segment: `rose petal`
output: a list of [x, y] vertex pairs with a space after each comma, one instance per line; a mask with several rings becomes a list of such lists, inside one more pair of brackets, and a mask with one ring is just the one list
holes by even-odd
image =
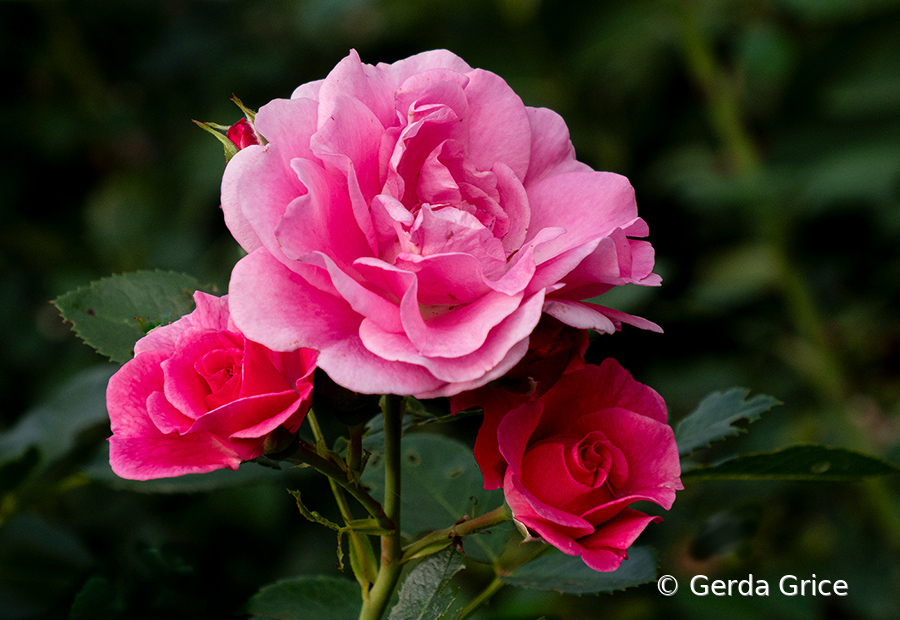
[[592, 240], [608, 236], [616, 229], [626, 227], [637, 219], [637, 210], [633, 189], [626, 178], [613, 173], [601, 172], [574, 172], [550, 176], [536, 183], [527, 190], [532, 215], [528, 235], [529, 239], [545, 227], [564, 227], [567, 233], [535, 250], [535, 259], [538, 264]]
[[145, 480], [199, 473], [206, 473], [225, 467], [236, 470], [245, 457], [254, 458], [248, 454], [239, 454], [233, 446], [208, 433], [194, 433], [183, 435], [159, 433], [155, 435], [132, 437], [114, 434], [109, 440], [110, 446], [110, 464], [114, 473], [123, 478], [137, 480]]
[[652, 517], [633, 509], [626, 508], [614, 518], [606, 523], [593, 534], [577, 541], [583, 548], [582, 558], [589, 567], [599, 572], [610, 572], [616, 570], [627, 556], [627, 550], [635, 541], [650, 522], [662, 522], [662, 517]]
[[528, 173], [524, 181], [525, 187], [530, 187], [547, 176], [569, 172], [580, 172], [591, 171], [590, 167], [576, 160], [568, 129], [562, 117], [555, 112], [546, 108], [536, 108], [528, 107], [527, 111], [532, 134], [530, 163]]
[[525, 107], [521, 100], [503, 79], [492, 73], [477, 69], [469, 73], [470, 81], [465, 90], [470, 108], [468, 157], [479, 170], [491, 170], [497, 162], [501, 162], [510, 168], [519, 179], [524, 179], [527, 172], [531, 154], [531, 127]]
[[279, 393], [259, 394], [238, 399], [222, 406], [197, 419], [191, 428], [191, 432], [208, 432], [218, 437], [255, 439], [262, 438], [280, 426], [294, 414], [302, 404], [302, 400], [296, 391], [292, 389]]

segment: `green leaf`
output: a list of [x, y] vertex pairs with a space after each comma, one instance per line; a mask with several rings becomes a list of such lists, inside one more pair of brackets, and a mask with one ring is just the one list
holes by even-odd
[[75, 597], [69, 615], [69, 620], [113, 620], [121, 617], [121, 612], [125, 611], [121, 598], [115, 588], [106, 577], [98, 575], [91, 576]]
[[65, 320], [71, 322], [77, 335], [100, 353], [119, 363], [123, 363], [131, 359], [135, 342], [151, 329], [159, 325], [168, 324], [194, 309], [193, 291], [204, 289], [196, 279], [188, 275], [157, 270], [132, 272], [102, 279], [58, 297], [54, 302]]
[[[76, 446], [81, 434], [108, 421], [105, 396], [107, 383], [116, 368], [111, 365], [102, 365], [85, 369], [72, 376], [45, 401], [24, 414], [13, 427], [0, 434], [0, 464], [7, 464], [21, 471], [16, 472], [19, 479], [24, 478], [26, 472], [20, 470], [26, 466], [44, 468], [69, 454]], [[32, 450], [39, 452], [39, 459], [27, 455]]]
[[361, 607], [361, 597], [360, 590], [356, 582], [344, 579], [319, 576], [304, 576], [280, 581], [264, 587], [250, 599], [243, 612], [269, 619], [288, 620], [307, 620], [313, 618], [317, 620], [356, 620], [359, 615]]
[[456, 599], [456, 592], [448, 586], [453, 576], [463, 568], [463, 562], [460, 555], [451, 547], [420, 562], [407, 576], [399, 592], [399, 601], [389, 615], [388, 620], [436, 620], [443, 617]]
[[628, 557], [616, 571], [607, 573], [595, 571], [584, 564], [580, 557], [567, 555], [555, 550], [549, 552], [501, 577], [502, 581], [510, 585], [539, 590], [549, 590], [573, 594], [585, 594], [616, 591], [640, 585], [656, 579], [656, 552], [648, 547], [632, 547], [628, 553]]
[[[449, 527], [465, 515], [483, 514], [503, 504], [503, 494], [501, 490], [488, 491], [483, 488], [483, 478], [469, 446], [445, 436], [428, 433], [415, 433], [403, 437], [401, 449], [402, 456], [401, 481], [403, 492], [401, 508], [403, 532], [410, 536]], [[379, 454], [373, 454], [362, 477], [362, 482], [371, 488], [372, 495], [379, 501], [383, 500], [384, 463]], [[474, 535], [469, 537], [484, 555], [495, 556], [496, 551], [491, 548], [490, 536]]]
[[775, 398], [765, 395], [756, 395], [749, 399], [745, 399], [749, 391], [743, 388], [732, 388], [723, 392], [714, 392], [705, 397], [694, 411], [678, 423], [675, 432], [675, 436], [680, 455], [684, 456], [696, 449], [707, 446], [714, 441], [739, 434], [744, 431], [734, 423], [745, 419], [749, 423], [755, 421], [764, 412], [781, 403]]
[[766, 453], [743, 454], [711, 466], [692, 469], [682, 474], [683, 478], [698, 480], [770, 480], [846, 482], [868, 477], [900, 473], [900, 467], [881, 459], [846, 449], [819, 445], [800, 445]]

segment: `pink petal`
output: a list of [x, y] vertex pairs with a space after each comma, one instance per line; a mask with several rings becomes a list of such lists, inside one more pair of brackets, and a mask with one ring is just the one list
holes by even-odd
[[117, 434], [139, 436], [146, 433], [159, 432], [145, 411], [147, 400], [154, 392], [161, 392], [163, 388], [163, 374], [159, 364], [169, 356], [166, 352], [149, 351], [137, 356], [122, 366], [110, 379], [107, 385], [106, 396], [107, 406], [110, 417], [112, 433]]
[[482, 263], [471, 254], [461, 253], [450, 253], [429, 256], [401, 255], [397, 261], [397, 267], [416, 275], [418, 286], [417, 296], [420, 304], [428, 306], [444, 305], [449, 306], [471, 303], [491, 292], [492, 288], [487, 283], [482, 270]]
[[307, 193], [306, 187], [301, 182], [294, 171], [284, 165], [284, 157], [291, 154], [284, 154], [277, 143], [271, 143], [266, 146], [252, 146], [239, 151], [230, 161], [223, 176], [222, 193], [222, 205], [225, 221], [232, 233], [246, 251], [251, 252], [262, 245], [279, 258], [283, 256], [275, 232], [291, 202]]
[[497, 161], [492, 168], [497, 178], [497, 189], [499, 193], [499, 202], [508, 216], [510, 228], [502, 237], [503, 247], [509, 252], [519, 250], [525, 240], [531, 218], [528, 196], [519, 177], [515, 176], [513, 170], [502, 161]]
[[109, 440], [110, 446], [110, 464], [115, 474], [123, 478], [137, 480], [144, 480], [198, 473], [205, 473], [226, 467], [235, 471], [244, 459], [232, 446], [212, 435], [204, 433], [193, 433], [186, 435], [169, 434], [165, 435], [157, 431], [157, 434], [137, 437], [114, 434]]
[[430, 397], [423, 394], [446, 387], [444, 382], [436, 378], [422, 366], [387, 360], [376, 355], [363, 346], [359, 338], [355, 337], [333, 342], [320, 351], [318, 364], [332, 380], [346, 388], [362, 394], [380, 394], [391, 393], [399, 395], [413, 395], [421, 398]]
[[196, 306], [194, 311], [179, 318], [172, 323], [154, 328], [135, 343], [135, 355], [149, 351], [163, 351], [172, 354], [177, 350], [176, 344], [182, 333], [197, 326], [215, 329], [228, 329], [230, 317], [227, 304], [227, 296], [219, 297], [209, 295], [200, 291], [194, 291], [193, 298]]
[[398, 61], [392, 64], [379, 63], [376, 67], [390, 82], [398, 87], [410, 77], [434, 69], [447, 69], [461, 73], [469, 73], [472, 69], [468, 64], [456, 55], [443, 49], [423, 52]]
[[581, 329], [593, 329], [603, 333], [613, 333], [621, 329], [621, 324], [626, 323], [645, 330], [662, 333], [662, 328], [650, 321], [613, 309], [589, 303], [571, 301], [551, 297], [546, 300], [543, 311], [568, 325]]
[[435, 398], [452, 396], [462, 391], [477, 389], [504, 376], [523, 358], [527, 351], [527, 338], [513, 345], [507, 352], [503, 359], [481, 377], [467, 381], [448, 383], [439, 388], [414, 394], [418, 398]]
[[308, 99], [276, 99], [259, 108], [254, 121], [254, 127], [268, 142], [277, 144], [277, 151], [281, 158], [281, 168], [288, 170], [291, 160], [295, 158], [314, 159], [315, 157], [310, 147], [310, 139], [317, 130], [318, 104]]
[[244, 215], [239, 195], [243, 193], [243, 187], [244, 179], [249, 178], [260, 154], [265, 148], [258, 145], [252, 145], [237, 153], [229, 162], [222, 179], [221, 190], [221, 206], [226, 226], [239, 244], [245, 251], [250, 252], [262, 245], [262, 241], [248, 218]]
[[194, 422], [194, 419], [186, 416], [176, 408], [166, 399], [165, 394], [161, 391], [151, 392], [146, 401], [146, 407], [147, 415], [157, 429], [163, 433], [173, 433], [182, 434], [188, 431]]
[[574, 148], [571, 143], [568, 128], [560, 115], [550, 109], [526, 107], [532, 133], [530, 165], [524, 183], [526, 187], [530, 187], [547, 176], [572, 172], [582, 172], [591, 171], [590, 167], [576, 160]]
[[372, 253], [377, 252], [377, 241], [368, 206], [371, 201], [381, 190], [379, 156], [384, 128], [372, 112], [358, 100], [345, 96], [337, 96], [334, 101], [329, 114], [322, 116], [327, 107], [320, 105], [319, 131], [311, 138], [310, 145], [315, 155], [339, 171], [346, 181], [351, 211], [356, 221], [356, 226], [365, 238]]
[[581, 557], [589, 567], [600, 572], [610, 572], [616, 570], [627, 556], [626, 550], [631, 546], [650, 522], [662, 522], [661, 517], [652, 517], [635, 510], [626, 508], [613, 519], [599, 527], [595, 533], [576, 541], [585, 549]]
[[[606, 358], [600, 366], [588, 365], [582, 369], [562, 376], [555, 385], [542, 396], [541, 400], [550, 411], [573, 411], [589, 413], [616, 408], [625, 409], [647, 417], [665, 425], [667, 416], [665, 403], [658, 393], [648, 386], [634, 380], [629, 372], [612, 358]], [[541, 428], [540, 437], [550, 436], [555, 433], [557, 428], [569, 428], [570, 417], [563, 427], [547, 424]], [[582, 388], [586, 385], [592, 386], [589, 391]], [[548, 416], [546, 420], [553, 420], [553, 416]]]
[[[535, 498], [523, 485], [514, 469], [511, 465], [506, 471], [504, 479], [504, 494], [514, 518], [539, 533], [542, 538], [547, 538], [556, 534], [562, 542], [568, 538], [570, 545], [573, 539], [586, 535], [593, 531], [593, 526], [581, 517], [571, 514], [548, 505]], [[559, 548], [565, 551], [564, 545]]]
[[474, 448], [474, 455], [484, 477], [484, 488], [490, 490], [500, 488], [503, 484], [503, 479], [507, 464], [499, 450], [497, 430], [501, 421], [507, 412], [520, 406], [529, 399], [526, 395], [513, 393], [501, 388], [488, 385], [481, 389], [462, 392], [450, 398], [451, 410], [453, 414], [472, 407], [481, 406], [484, 412], [483, 422], [478, 432]]
[[347, 338], [355, 336], [361, 319], [344, 300], [321, 291], [277, 260], [263, 247], [239, 260], [233, 269], [229, 286], [229, 304], [233, 320], [247, 338], [264, 345], [275, 351], [291, 351], [301, 347], [321, 349]]
[[469, 73], [470, 81], [465, 90], [470, 106], [468, 158], [478, 170], [491, 170], [497, 162], [501, 162], [510, 168], [519, 179], [524, 179], [528, 169], [531, 152], [531, 128], [527, 112], [521, 100], [503, 79], [492, 73], [477, 69]]
[[[394, 89], [383, 73], [375, 67], [362, 63], [356, 50], [351, 50], [349, 54], [336, 65], [325, 79], [319, 83], [315, 98], [320, 102], [318, 124], [320, 128], [327, 124], [328, 120], [336, 114], [336, 109], [339, 105], [338, 100], [345, 97], [354, 99], [366, 107], [384, 128], [396, 124], [396, 115], [394, 110], [393, 95]], [[307, 90], [299, 92], [295, 91], [294, 96], [309, 96]]]
[[273, 363], [273, 353], [267, 348], [253, 341], [245, 340], [243, 352], [242, 377], [240, 398], [261, 394], [278, 393], [293, 389], [293, 385]]
[[160, 364], [165, 376], [164, 389], [167, 399], [173, 406], [184, 414], [195, 419], [207, 413], [206, 397], [210, 394], [210, 388], [206, 380], [195, 369], [195, 362], [204, 354], [212, 349], [221, 347], [219, 332], [195, 328], [183, 334], [178, 343], [179, 349]]
[[522, 295], [509, 295], [491, 292], [471, 303], [450, 309], [426, 321], [422, 314], [424, 309], [418, 304], [417, 287], [413, 285], [400, 302], [400, 317], [405, 332], [416, 351], [424, 357], [460, 357], [478, 350], [485, 342], [490, 331], [498, 324], [518, 309], [522, 301]]
[[326, 251], [334, 260], [343, 265], [348, 265], [357, 258], [371, 253], [369, 245], [359, 228], [345, 190], [340, 184], [338, 179], [310, 160], [296, 159], [291, 164], [302, 184], [309, 188], [309, 192], [290, 201], [283, 212], [283, 216], [274, 228], [274, 236], [288, 261], [297, 259], [311, 252]]
[[569, 504], [586, 494], [590, 493], [593, 489], [574, 478], [567, 464], [565, 456], [567, 448], [560, 440], [565, 436], [559, 436], [551, 440], [534, 445], [526, 450], [521, 465], [521, 484], [538, 500], [553, 506], [558, 506], [570, 512]]
[[[383, 358], [421, 365], [441, 380], [460, 385], [471, 382], [486, 383], [485, 373], [496, 374], [498, 366], [501, 362], [505, 365], [517, 362], [527, 350], [527, 338], [540, 316], [541, 299], [539, 295], [528, 300], [489, 333], [483, 345], [467, 355], [454, 358], [441, 358], [422, 355], [415, 350], [414, 346], [405, 335], [388, 332], [380, 329], [372, 322], [364, 320], [360, 327], [360, 337], [367, 348]], [[511, 359], [512, 348], [516, 348], [515, 361]]]
[[564, 252], [595, 239], [608, 236], [616, 229], [630, 225], [637, 217], [637, 208], [632, 187], [625, 177], [613, 173], [599, 172], [573, 172], [548, 177], [528, 188], [528, 195], [532, 214], [528, 237], [532, 237], [546, 227], [562, 227], [567, 230], [564, 235], [538, 248], [535, 253], [535, 260], [539, 264]]
[[219, 437], [230, 438], [262, 439], [292, 416], [303, 402], [295, 390], [289, 390], [279, 393], [261, 394], [240, 398], [210, 412], [198, 419], [190, 429], [192, 433], [207, 432]]

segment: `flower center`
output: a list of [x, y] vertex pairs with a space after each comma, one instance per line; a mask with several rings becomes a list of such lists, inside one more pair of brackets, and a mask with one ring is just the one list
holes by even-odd
[[196, 371], [206, 382], [209, 392], [205, 398], [206, 405], [212, 410], [236, 399], [239, 395], [242, 379], [242, 373], [243, 351], [235, 347], [230, 347], [226, 349], [215, 349], [206, 353], [195, 362], [194, 367]]

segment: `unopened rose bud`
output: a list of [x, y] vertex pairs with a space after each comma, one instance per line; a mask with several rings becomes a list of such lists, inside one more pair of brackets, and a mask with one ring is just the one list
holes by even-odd
[[241, 120], [231, 126], [226, 133], [227, 138], [240, 150], [249, 146], [259, 144], [259, 141], [252, 126], [248, 123], [246, 119], [242, 118]]

